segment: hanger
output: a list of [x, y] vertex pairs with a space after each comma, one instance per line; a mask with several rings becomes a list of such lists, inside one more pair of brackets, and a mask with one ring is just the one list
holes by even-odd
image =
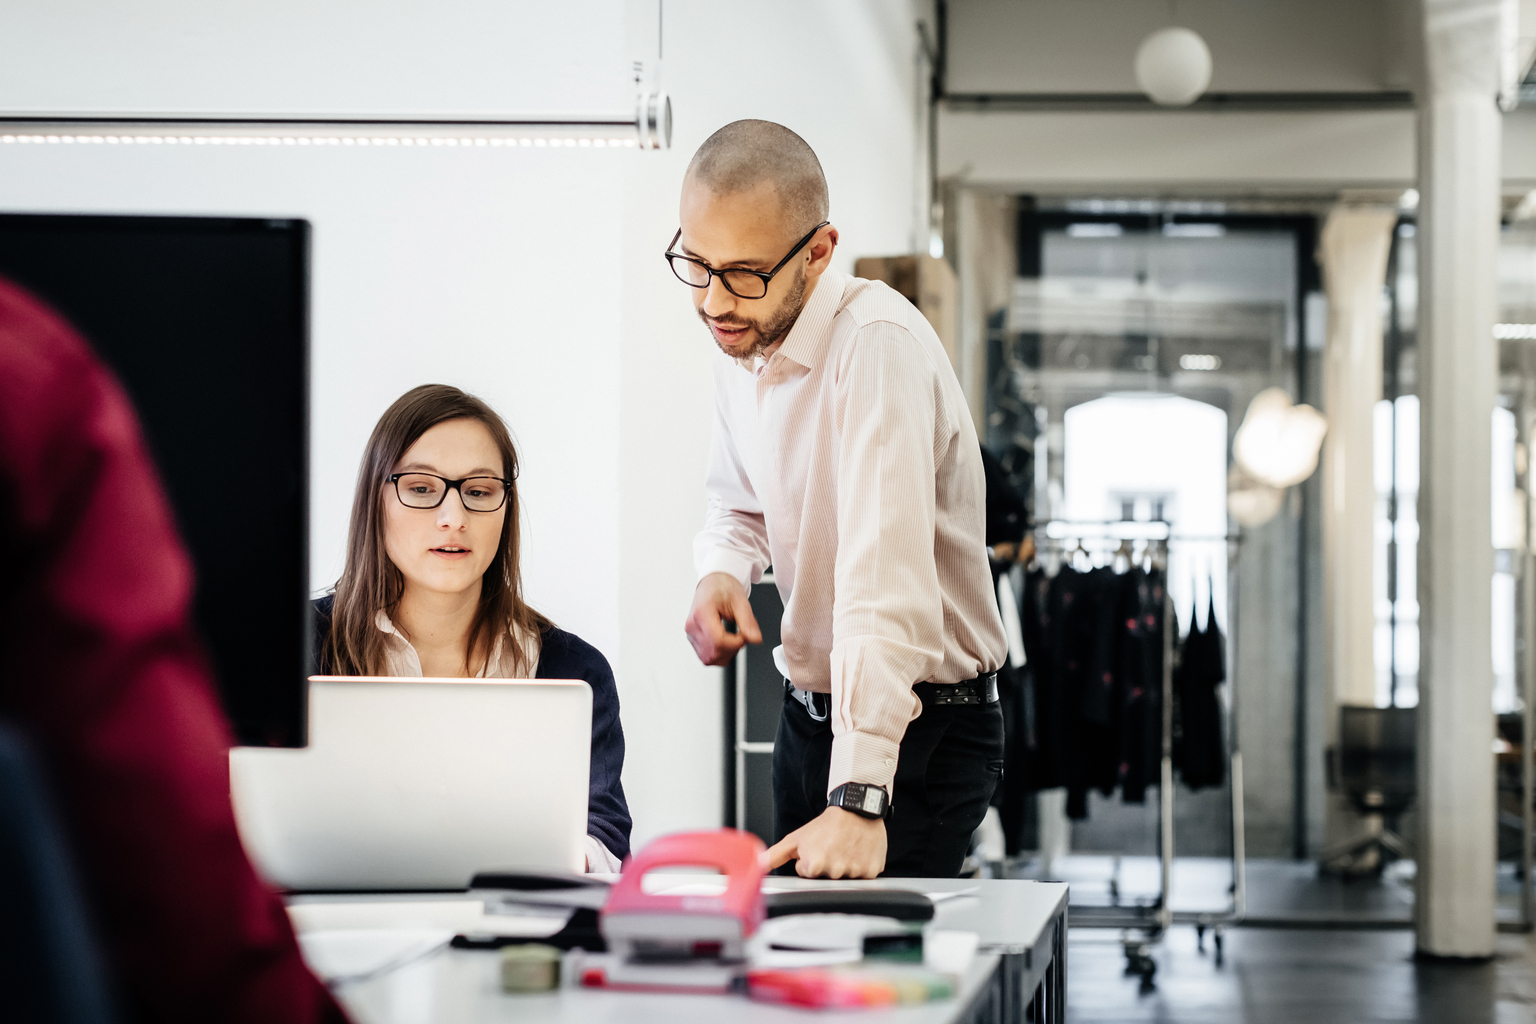
[[1117, 573], [1123, 573], [1129, 571], [1133, 564], [1133, 547], [1131, 539], [1123, 538], [1113, 554], [1111, 563]]

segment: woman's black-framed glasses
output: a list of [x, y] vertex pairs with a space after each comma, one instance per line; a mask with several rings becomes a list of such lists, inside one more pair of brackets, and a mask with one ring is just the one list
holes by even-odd
[[685, 284], [698, 289], [708, 288], [711, 277], [718, 277], [726, 290], [741, 299], [759, 299], [766, 296], [770, 280], [830, 221], [823, 221], [803, 237], [777, 265], [767, 272], [736, 268], [716, 271], [701, 260], [671, 251], [681, 237], [680, 227], [664, 254], [675, 276]]
[[414, 472], [393, 474], [386, 479], [395, 486], [398, 499], [406, 507], [425, 510], [435, 509], [443, 503], [449, 490], [458, 490], [464, 507], [469, 511], [493, 513], [503, 507], [514, 481], [488, 476], [480, 476], [451, 480], [432, 474]]

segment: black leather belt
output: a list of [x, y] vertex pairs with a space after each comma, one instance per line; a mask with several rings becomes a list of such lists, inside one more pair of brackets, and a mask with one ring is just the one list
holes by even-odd
[[[968, 681], [956, 684], [916, 683], [912, 690], [926, 706], [984, 705], [997, 703], [999, 699], [996, 672]], [[801, 690], [794, 687], [790, 680], [784, 679], [786, 694], [791, 696], [805, 707], [809, 715], [816, 721], [825, 721], [830, 711], [830, 694]]]
[[997, 703], [999, 698], [996, 672], [969, 681], [955, 684], [918, 683], [912, 688], [925, 705], [945, 706], [950, 705], [979, 705]]

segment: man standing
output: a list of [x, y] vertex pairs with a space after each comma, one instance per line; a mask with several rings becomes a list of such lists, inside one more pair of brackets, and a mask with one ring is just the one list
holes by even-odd
[[684, 177], [680, 229], [666, 255], [719, 347], [714, 370], [716, 412], [708, 479], [709, 509], [694, 549], [699, 582], [685, 631], [703, 663], [724, 666], [746, 642], [762, 642], [746, 593], [771, 563], [785, 608], [775, 662], [785, 678], [785, 700], [774, 748], [775, 845], [768, 851], [772, 868], [789, 863], [806, 877], [956, 876], [1001, 773], [1004, 734], [994, 675], [1007, 651], [984, 546], [985, 490], [978, 441], [958, 382], [935, 332], [913, 306], [890, 288], [829, 269], [839, 232], [828, 221], [827, 185], [816, 155], [797, 134], [772, 122], [746, 120], [722, 127], [701, 146]]

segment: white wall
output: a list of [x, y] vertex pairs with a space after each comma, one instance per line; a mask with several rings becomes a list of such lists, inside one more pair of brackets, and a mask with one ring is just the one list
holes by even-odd
[[[679, 0], [665, 4], [661, 83], [673, 94], [677, 128], [672, 151], [32, 146], [0, 145], [0, 211], [259, 215], [308, 218], [313, 224], [312, 584], [321, 588], [338, 574], [358, 457], [378, 414], [405, 389], [430, 380], [457, 384], [484, 396], [510, 421], [526, 459], [521, 485], [528, 512], [525, 581], [532, 602], [606, 653], [617, 672], [629, 749], [625, 778], [639, 842], [669, 830], [720, 825], [722, 738], [720, 671], [698, 666], [680, 629], [694, 588], [690, 540], [703, 519], [712, 343], [660, 256], [677, 225], [678, 186], [691, 153], [715, 128], [740, 117], [770, 117], [798, 130], [818, 152], [828, 173], [844, 271], [858, 255], [905, 252], [910, 238], [914, 187], [914, 0], [751, 6]], [[458, 0], [448, 8], [392, 5], [228, 7], [158, 0], [128, 17], [101, 0], [72, 0], [56, 5], [12, 5], [0, 18], [12, 56], [0, 70], [0, 109], [417, 113], [606, 104], [612, 63], [624, 74], [636, 29], [653, 24], [654, 0], [564, 6]]]
[[0, 146], [0, 210], [20, 211], [253, 215], [308, 218], [313, 224], [311, 519], [311, 584], [318, 589], [334, 581], [340, 570], [358, 460], [369, 431], [388, 404], [410, 387], [427, 382], [453, 383], [481, 395], [505, 416], [526, 458], [520, 485], [528, 511], [525, 576], [529, 592], [542, 609], [607, 651], [617, 646], [618, 475], [619, 301], [615, 291], [589, 288], [566, 261], [585, 260], [609, 267], [618, 261], [623, 175], [639, 154], [624, 151], [464, 149], [392, 150], [201, 147], [74, 147]]
[[[417, 383], [450, 382], [485, 397], [506, 418], [522, 446], [526, 589], [542, 609], [610, 654], [617, 651], [618, 473], [618, 293], [589, 286], [573, 267], [618, 263], [624, 181], [643, 153], [594, 149], [221, 147], [80, 147], [0, 145], [0, 208], [11, 211], [250, 215], [307, 218], [312, 224], [311, 584], [318, 592], [339, 575], [358, 460], [371, 427], [390, 402]], [[213, 5], [164, 0], [125, 7], [96, 0], [63, 0], [55, 5], [8, 5], [0, 21], [14, 54], [0, 68], [0, 109], [63, 112], [131, 111], [419, 116], [447, 112], [621, 111], [633, 101], [627, 77], [624, 0], [555, 5], [457, 0], [432, 6], [343, 0], [320, 7], [289, 0], [260, 5]]]
[[396, 0], [264, 0], [260, 2], [50, 0], [46, 3], [11, 2], [0, 7], [0, 38], [6, 39], [7, 57], [0, 65], [0, 111], [267, 114], [426, 115], [459, 113], [605, 113], [631, 108], [623, 0], [572, 0], [550, 4], [480, 0], [435, 0], [430, 4]]

